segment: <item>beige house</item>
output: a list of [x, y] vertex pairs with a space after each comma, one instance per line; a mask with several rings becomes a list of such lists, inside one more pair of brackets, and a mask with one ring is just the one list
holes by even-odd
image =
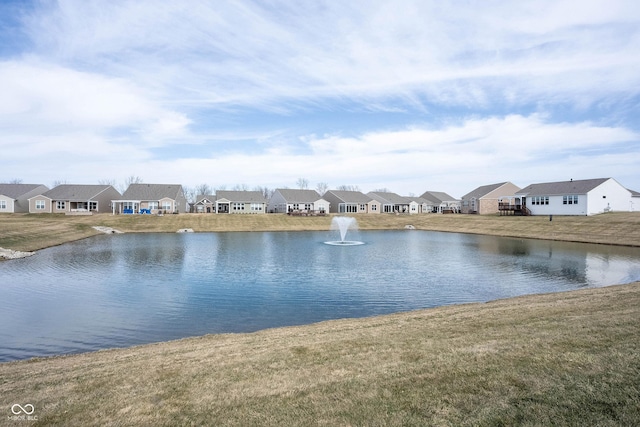
[[182, 185], [178, 184], [131, 184], [120, 198], [112, 200], [113, 206], [112, 214], [147, 214], [170, 213], [185, 213], [188, 208]]
[[41, 194], [29, 198], [29, 213], [48, 213], [85, 214], [110, 212], [112, 208], [111, 200], [120, 197], [120, 193], [111, 185], [82, 185], [64, 184], [55, 187]]
[[468, 193], [461, 198], [461, 212], [475, 214], [495, 214], [499, 213], [499, 201], [504, 197], [512, 196], [521, 189], [510, 182], [499, 183], [481, 186]]
[[421, 195], [420, 198], [426, 201], [427, 210], [433, 213], [460, 213], [461, 206], [461, 202], [444, 192], [431, 191], [427, 191]]
[[265, 214], [267, 211], [267, 200], [261, 191], [232, 191], [218, 190], [216, 194], [215, 209], [216, 213], [235, 214]]
[[410, 214], [410, 201], [406, 198], [391, 192], [377, 192], [376, 191], [367, 193], [367, 196], [380, 203], [380, 208], [377, 212], [386, 213], [395, 213]]
[[359, 191], [328, 190], [323, 196], [323, 199], [327, 200], [330, 204], [330, 213], [380, 213], [381, 202], [375, 200]]
[[0, 184], [0, 213], [25, 213], [29, 212], [29, 198], [39, 195], [49, 190], [48, 187], [41, 184]]
[[315, 190], [301, 189], [276, 189], [269, 200], [268, 209], [268, 213], [309, 214], [321, 214], [328, 213], [330, 209], [330, 205], [328, 201], [324, 200]]
[[215, 205], [216, 195], [197, 195], [195, 203], [193, 203], [191, 211], [193, 213], [215, 213]]

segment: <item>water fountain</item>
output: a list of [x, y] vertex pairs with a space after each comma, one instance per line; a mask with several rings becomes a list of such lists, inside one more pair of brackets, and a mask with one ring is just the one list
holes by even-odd
[[351, 246], [364, 244], [364, 242], [358, 241], [352, 241], [346, 240], [347, 231], [350, 229], [357, 229], [357, 223], [356, 219], [352, 217], [341, 216], [337, 216], [332, 218], [331, 227], [332, 230], [339, 230], [340, 234], [340, 241], [331, 241], [325, 242], [325, 244], [334, 245]]

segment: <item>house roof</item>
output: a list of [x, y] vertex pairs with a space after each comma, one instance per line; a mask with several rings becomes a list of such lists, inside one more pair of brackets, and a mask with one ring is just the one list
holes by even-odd
[[196, 204], [200, 203], [206, 200], [210, 202], [215, 202], [216, 198], [216, 196], [214, 195], [197, 195], [196, 198]]
[[121, 199], [126, 200], [155, 201], [165, 198], [169, 198], [176, 201], [182, 193], [182, 186], [179, 184], [149, 184], [141, 183], [139, 184], [130, 184], [126, 191], [123, 194]]
[[228, 200], [232, 202], [249, 202], [266, 203], [267, 201], [262, 192], [258, 191], [226, 191], [220, 190], [216, 192], [216, 200], [224, 199]]
[[632, 190], [628, 189], [631, 193], [633, 198], [634, 197], [640, 197], [640, 192], [639, 192]]
[[421, 197], [429, 202], [436, 203], [442, 203], [446, 201], [457, 201], [456, 199], [444, 192], [427, 191], [420, 196]]
[[462, 199], [478, 199], [499, 188], [508, 183], [509, 182], [500, 182], [502, 183], [491, 184], [478, 187], [472, 191], [462, 196]]
[[45, 187], [41, 184], [0, 184], [0, 194], [13, 199], [17, 199], [22, 196], [39, 187]]
[[574, 194], [585, 194], [602, 184], [611, 178], [597, 178], [599, 179], [575, 180], [532, 184], [515, 193], [516, 195], [531, 196], [544, 196]]
[[65, 184], [57, 186], [41, 195], [53, 200], [76, 201], [85, 201], [90, 200], [106, 190], [110, 188], [117, 192], [111, 185], [87, 185]]
[[368, 196], [359, 191], [330, 190], [326, 192], [333, 195], [340, 200], [345, 203], [367, 203], [371, 201], [371, 197]]
[[285, 200], [289, 202], [304, 203], [312, 203], [317, 201], [321, 199], [320, 195], [314, 190], [302, 189], [277, 189], [276, 191], [280, 193]]
[[425, 198], [413, 196], [405, 196], [406, 199], [410, 202], [415, 202], [419, 204], [421, 204], [428, 203], [428, 199], [427, 201]]
[[392, 205], [405, 204], [403, 205], [409, 204], [410, 201], [406, 198], [399, 195], [395, 193], [389, 192], [374, 192], [376, 191], [367, 193], [367, 195], [376, 200], [384, 204], [394, 204]]

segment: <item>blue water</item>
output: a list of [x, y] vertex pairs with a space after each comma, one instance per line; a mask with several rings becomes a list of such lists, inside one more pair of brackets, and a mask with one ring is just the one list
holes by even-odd
[[134, 345], [212, 333], [249, 332], [267, 328], [310, 323], [329, 319], [361, 317], [458, 303], [479, 302], [525, 294], [552, 292], [640, 281], [640, 249], [620, 247], [503, 238], [463, 234], [400, 230], [396, 231], [350, 231], [347, 239], [364, 241], [360, 246], [331, 246], [323, 243], [337, 238], [336, 232], [285, 232], [105, 235], [39, 251], [34, 257], [0, 263], [0, 362], [13, 360]]

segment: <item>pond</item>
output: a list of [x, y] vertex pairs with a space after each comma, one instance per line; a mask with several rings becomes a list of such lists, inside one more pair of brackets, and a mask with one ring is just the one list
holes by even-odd
[[39, 251], [34, 257], [0, 263], [0, 361], [5, 361], [142, 344], [213, 333], [249, 332], [267, 328], [311, 323], [330, 319], [363, 317], [451, 304], [486, 301], [519, 295], [604, 286], [640, 280], [640, 249], [634, 248], [516, 239], [464, 234], [401, 230], [397, 231], [350, 231], [348, 239], [365, 242], [357, 246], [331, 246], [323, 243], [336, 238], [335, 232], [260, 232], [104, 235]]

